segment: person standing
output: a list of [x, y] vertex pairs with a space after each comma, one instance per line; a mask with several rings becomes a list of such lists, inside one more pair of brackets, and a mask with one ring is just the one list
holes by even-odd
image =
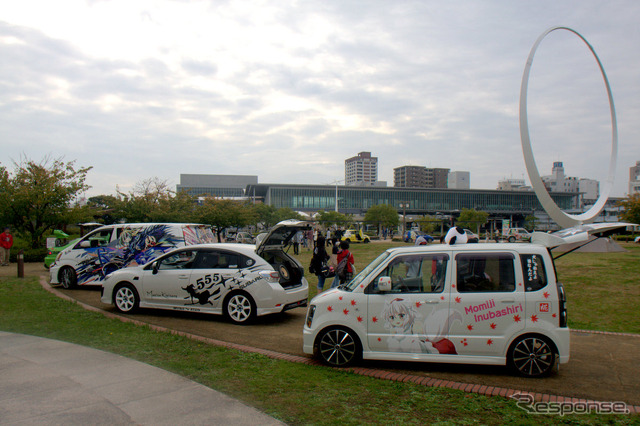
[[[349, 243], [346, 241], [341, 241], [339, 246], [340, 250], [337, 256], [338, 267], [336, 272], [340, 279], [340, 284], [344, 284], [349, 282], [353, 278], [354, 264], [354, 259], [353, 255], [349, 252]], [[345, 259], [344, 271], [340, 271], [341, 269], [341, 262]]]
[[318, 293], [322, 292], [326, 278], [323, 270], [329, 257], [326, 251], [325, 246], [325, 239], [322, 235], [318, 235], [317, 238], [311, 261], [310, 270], [316, 275], [318, 279], [317, 290], [318, 288]]
[[10, 250], [13, 244], [13, 236], [11, 235], [9, 227], [5, 227], [4, 232], [0, 234], [0, 261], [3, 266], [8, 266], [10, 261]]

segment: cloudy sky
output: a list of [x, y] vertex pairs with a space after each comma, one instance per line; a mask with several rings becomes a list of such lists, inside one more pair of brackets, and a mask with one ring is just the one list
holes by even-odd
[[[518, 119], [520, 87], [527, 57], [538, 36], [552, 26], [563, 25], [578, 31], [591, 43], [604, 65], [613, 92], [619, 131], [619, 151], [613, 196], [626, 195], [629, 169], [640, 157], [640, 1], [513, 1], [380, 1], [250, 1], [0, 0], [0, 163], [9, 167], [23, 156], [37, 161], [46, 157], [76, 160], [77, 166], [92, 166], [87, 196], [131, 190], [135, 183], [154, 176], [176, 185], [181, 173], [258, 175], [260, 183], [329, 183], [344, 178], [344, 160], [364, 150], [379, 158], [379, 178], [393, 185], [393, 168], [408, 164], [471, 171], [471, 187], [495, 189], [500, 178], [528, 178], [522, 157]], [[553, 161], [564, 161], [566, 175], [606, 180], [611, 149], [611, 122], [605, 86], [598, 67], [586, 44], [568, 31], [555, 31], [544, 39], [534, 59], [528, 93], [530, 131], [540, 175], [550, 174]]]

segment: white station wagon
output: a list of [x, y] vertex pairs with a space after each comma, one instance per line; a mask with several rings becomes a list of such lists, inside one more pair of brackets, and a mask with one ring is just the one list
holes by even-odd
[[316, 296], [310, 303], [303, 332], [305, 353], [314, 354], [327, 364], [334, 366], [346, 366], [361, 358], [367, 359], [478, 364], [509, 365], [522, 375], [532, 377], [548, 375], [558, 363], [568, 363], [570, 342], [563, 286], [557, 281], [552, 257], [546, 247], [533, 244], [463, 244], [459, 245], [435, 245], [388, 249], [360, 272], [350, 283]]
[[116, 309], [124, 313], [130, 313], [141, 307], [188, 311], [226, 315], [233, 323], [246, 324], [258, 316], [276, 313], [307, 305], [308, 295], [308, 283], [304, 276], [304, 269], [297, 260], [281, 250], [295, 233], [306, 226], [303, 222], [284, 221], [277, 225], [257, 245], [224, 243], [194, 245], [173, 250], [142, 266], [125, 268], [114, 272], [107, 276], [102, 289], [102, 303], [115, 305]]

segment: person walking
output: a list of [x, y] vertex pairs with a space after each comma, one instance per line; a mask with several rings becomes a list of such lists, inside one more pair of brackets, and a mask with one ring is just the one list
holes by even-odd
[[322, 292], [323, 290], [326, 277], [325, 277], [323, 269], [326, 267], [326, 263], [329, 258], [325, 248], [325, 239], [322, 235], [318, 235], [312, 257], [310, 267], [310, 271], [316, 275], [318, 279], [317, 290], [318, 288], [318, 293]]
[[0, 263], [4, 266], [8, 266], [10, 261], [10, 250], [13, 244], [13, 236], [11, 235], [9, 227], [5, 227], [4, 232], [0, 234]]

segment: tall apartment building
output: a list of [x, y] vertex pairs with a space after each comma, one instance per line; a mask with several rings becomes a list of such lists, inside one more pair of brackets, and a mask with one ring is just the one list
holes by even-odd
[[375, 186], [378, 178], [378, 157], [371, 157], [371, 152], [361, 152], [356, 156], [345, 160], [345, 184], [353, 186]]
[[640, 193], [640, 161], [636, 161], [636, 166], [630, 167], [629, 180], [629, 189], [628, 194], [631, 195], [635, 193]]
[[450, 169], [436, 168], [428, 168], [421, 166], [404, 166], [394, 169], [394, 187], [421, 188], [434, 188], [443, 189], [447, 188], [448, 178]]
[[427, 178], [426, 167], [420, 166], [403, 166], [394, 169], [394, 187], [415, 188], [427, 188]]
[[470, 189], [470, 172], [466, 171], [455, 171], [448, 174], [448, 178], [447, 187], [450, 189]]

